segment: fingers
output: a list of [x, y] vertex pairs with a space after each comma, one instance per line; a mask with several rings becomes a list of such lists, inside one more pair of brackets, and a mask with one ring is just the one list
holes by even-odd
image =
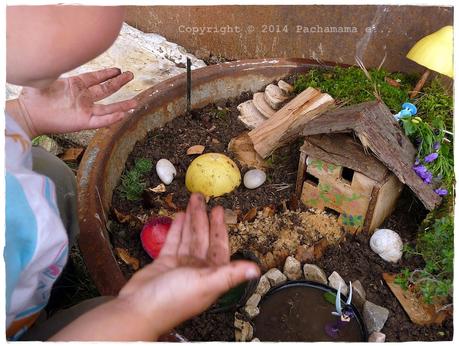
[[91, 93], [93, 100], [96, 101], [103, 99], [113, 94], [126, 84], [132, 80], [134, 76], [131, 71], [127, 71], [117, 75], [113, 78], [111, 77], [103, 83], [101, 82], [94, 84], [88, 89]]
[[215, 265], [223, 265], [229, 263], [230, 256], [229, 251], [229, 247], [227, 230], [226, 225], [224, 221], [224, 209], [221, 207], [216, 207], [211, 210], [210, 225], [209, 244], [209, 248], [207, 254], [208, 261]]
[[[204, 258], [208, 247], [208, 231], [209, 229], [207, 213], [205, 208], [204, 199], [202, 195], [198, 193], [193, 193], [191, 196], [187, 206], [185, 220], [183, 228], [181, 243], [179, 247], [178, 256], [195, 256], [200, 258]], [[202, 249], [205, 245], [205, 250]], [[202, 256], [201, 253], [205, 253]]]
[[215, 270], [209, 271], [209, 269], [204, 269], [202, 274], [210, 290], [214, 292], [223, 293], [245, 281], [257, 278], [260, 274], [260, 271], [258, 267], [255, 263], [247, 261], [234, 261], [229, 264], [219, 267]]
[[168, 233], [166, 240], [160, 252], [160, 256], [176, 256], [177, 254], [181, 239], [185, 218], [185, 213], [178, 213], [175, 217], [174, 221], [173, 221]]
[[90, 87], [104, 82], [108, 80], [121, 74], [121, 72], [119, 68], [109, 68], [96, 71], [81, 74], [74, 77], [78, 77], [81, 81], [82, 80], [85, 86], [89, 88]]
[[138, 104], [137, 100], [133, 99], [129, 99], [131, 100], [126, 100], [118, 102], [105, 105], [101, 104], [95, 104], [92, 109], [92, 116], [98, 116], [119, 112], [125, 112], [130, 110], [136, 108]]
[[209, 223], [205, 201], [204, 196], [198, 193], [193, 200], [195, 204], [191, 210], [192, 216], [191, 214], [192, 237], [190, 247], [191, 245], [190, 253], [191, 255], [200, 259], [206, 259], [209, 246]]

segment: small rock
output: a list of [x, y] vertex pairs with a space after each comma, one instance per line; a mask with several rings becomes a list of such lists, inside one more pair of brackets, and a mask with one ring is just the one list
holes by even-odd
[[251, 340], [253, 336], [253, 329], [252, 325], [248, 322], [243, 322], [242, 325], [241, 329], [235, 329], [235, 341], [242, 341], [242, 342]]
[[287, 277], [279, 270], [277, 268], [273, 268], [269, 270], [265, 275], [269, 281], [269, 282], [272, 287], [275, 286], [279, 285], [287, 281]]
[[268, 278], [264, 275], [263, 274], [260, 278], [255, 292], [261, 296], [265, 295], [270, 289], [271, 287]]
[[345, 282], [339, 274], [335, 271], [328, 277], [329, 285], [337, 290], [338, 290], [341, 285], [341, 293], [346, 296], [348, 295], [349, 291], [349, 289]]
[[384, 343], [386, 338], [386, 335], [384, 333], [378, 332], [374, 332], [369, 336], [368, 341], [369, 342], [375, 342]]
[[164, 184], [169, 185], [177, 174], [176, 168], [174, 166], [169, 160], [165, 159], [160, 159], [156, 164], [156, 172], [159, 178]]
[[303, 272], [306, 280], [322, 283], [326, 285], [328, 282], [325, 272], [322, 269], [315, 265], [311, 264], [305, 264], [303, 267]]
[[260, 187], [266, 180], [266, 173], [261, 170], [257, 169], [253, 169], [246, 172], [243, 178], [243, 182], [245, 187], [249, 189], [254, 189]]
[[301, 278], [302, 274], [301, 268], [301, 264], [298, 260], [291, 256], [288, 256], [285, 261], [283, 271], [285, 276], [290, 280], [298, 280]]
[[369, 301], [366, 301], [363, 308], [363, 318], [366, 325], [369, 333], [380, 332], [384, 326], [384, 325], [387, 320], [389, 314], [389, 310], [383, 307], [377, 305]]
[[352, 291], [353, 289], [352, 296], [352, 303], [356, 305], [358, 308], [362, 308], [366, 300], [366, 293], [360, 281], [359, 280], [355, 280], [352, 284]]
[[260, 342], [260, 339], [256, 338], [254, 338], [250, 341], [253, 342]]
[[244, 310], [247, 315], [250, 319], [252, 319], [257, 316], [260, 312], [259, 308], [256, 306], [250, 305], [246, 305], [244, 308]]
[[50, 153], [56, 156], [62, 154], [63, 150], [56, 141], [51, 138], [47, 136], [40, 136], [37, 141], [39, 146], [41, 147]]
[[255, 293], [247, 300], [246, 305], [249, 306], [257, 306], [261, 299], [261, 295]]

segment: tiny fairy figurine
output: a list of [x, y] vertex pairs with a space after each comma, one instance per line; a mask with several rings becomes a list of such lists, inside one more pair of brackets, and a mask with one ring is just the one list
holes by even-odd
[[340, 330], [344, 328], [349, 321], [356, 316], [355, 315], [353, 309], [351, 305], [352, 297], [352, 283], [350, 283], [350, 288], [348, 298], [344, 306], [342, 306], [341, 301], [341, 284], [338, 288], [335, 301], [335, 310], [331, 314], [337, 317], [336, 322], [329, 323], [325, 326], [325, 330], [326, 334], [332, 338], [336, 338], [340, 335]]

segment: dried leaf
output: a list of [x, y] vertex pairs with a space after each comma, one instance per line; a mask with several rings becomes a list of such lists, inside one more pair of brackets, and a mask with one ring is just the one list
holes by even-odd
[[234, 153], [238, 161], [243, 165], [260, 169], [264, 169], [269, 166], [255, 150], [252, 142], [246, 131], [230, 141], [228, 145], [228, 150]]
[[187, 155], [199, 155], [203, 153], [205, 149], [206, 148], [202, 145], [196, 145], [189, 147], [187, 150]]
[[233, 224], [237, 224], [238, 216], [238, 214], [234, 211], [230, 209], [225, 209], [224, 212], [224, 219], [225, 223], [229, 225]]
[[113, 208], [115, 216], [118, 222], [122, 224], [130, 222], [132, 219], [132, 215], [128, 214], [124, 214], [120, 212], [115, 208]]
[[256, 218], [257, 214], [257, 208], [255, 207], [251, 209], [244, 215], [244, 216], [242, 220], [244, 222], [251, 222]]
[[174, 193], [169, 193], [164, 200], [168, 207], [169, 208], [175, 210], [177, 210], [178, 209], [174, 202], [173, 201], [173, 197]]
[[139, 261], [137, 258], [130, 256], [130, 255], [126, 249], [120, 248], [116, 247], [118, 248], [115, 248], [116, 253], [121, 260], [128, 265], [130, 265], [133, 269], [134, 270], [138, 270], [140, 265]]
[[158, 185], [154, 188], [148, 188], [148, 190], [153, 192], [156, 193], [161, 193], [166, 192], [166, 188], [164, 184], [162, 183]]
[[65, 150], [63, 154], [60, 157], [63, 161], [68, 162], [78, 162], [84, 151], [84, 148], [70, 148], [66, 150]]

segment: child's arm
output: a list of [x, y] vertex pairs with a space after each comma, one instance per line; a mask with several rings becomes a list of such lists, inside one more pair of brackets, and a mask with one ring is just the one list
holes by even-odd
[[29, 87], [24, 87], [18, 99], [6, 101], [6, 112], [14, 118], [31, 138], [44, 134], [72, 132], [81, 130], [108, 126], [122, 119], [128, 110], [135, 108], [138, 103], [134, 100], [127, 100], [105, 105], [94, 103], [113, 94], [133, 78], [133, 74], [128, 71], [123, 73], [117, 68], [110, 68], [102, 70], [83, 74], [71, 77], [58, 79], [46, 88], [40, 89]]
[[177, 215], [171, 227], [166, 241], [158, 259], [135, 274], [123, 288], [117, 298], [83, 315], [52, 337], [51, 340], [98, 340], [102, 341], [129, 340], [154, 340], [182, 322], [203, 311], [213, 303], [224, 292], [244, 281], [259, 276], [259, 269], [254, 263], [243, 261], [229, 262], [229, 247], [223, 209], [219, 207], [213, 209], [209, 221], [203, 196], [199, 194], [192, 194], [185, 214], [181, 213]]

